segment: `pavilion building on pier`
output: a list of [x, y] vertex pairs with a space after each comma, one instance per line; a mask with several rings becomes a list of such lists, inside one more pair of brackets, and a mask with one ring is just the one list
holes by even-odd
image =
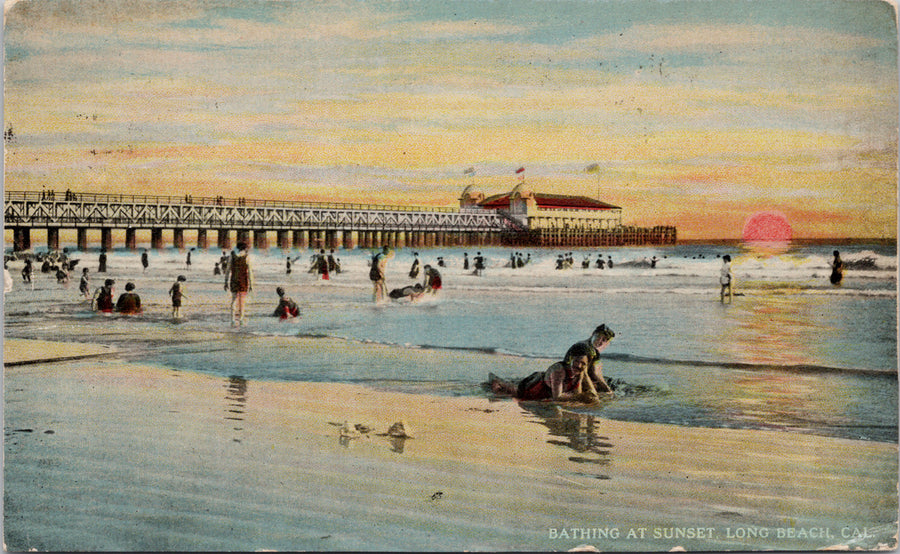
[[584, 230], [611, 230], [622, 226], [622, 208], [594, 199], [582, 196], [558, 195], [532, 192], [521, 182], [509, 192], [486, 197], [482, 193], [474, 191], [472, 186], [466, 188], [461, 195], [460, 202], [461, 209], [481, 209], [502, 211], [527, 230], [578, 228]]
[[674, 244], [676, 240], [676, 229], [670, 226], [658, 226], [651, 228], [624, 226], [622, 222], [622, 208], [593, 198], [532, 192], [523, 181], [508, 192], [487, 197], [472, 185], [465, 188], [460, 197], [460, 211], [495, 211], [506, 219], [515, 232], [505, 234], [503, 242], [509, 244], [540, 246], [594, 246], [660, 244]]

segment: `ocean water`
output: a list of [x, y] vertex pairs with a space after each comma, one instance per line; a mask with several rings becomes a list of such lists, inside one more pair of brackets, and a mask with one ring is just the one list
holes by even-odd
[[[98, 250], [71, 253], [80, 261], [68, 286], [38, 271], [33, 288], [21, 282], [22, 261], [9, 262], [15, 283], [4, 304], [5, 337], [105, 343], [118, 347], [126, 358], [176, 369], [246, 379], [360, 383], [377, 389], [445, 395], [487, 395], [481, 386], [490, 371], [512, 380], [545, 368], [602, 322], [616, 331], [616, 338], [602, 356], [604, 373], [619, 385], [615, 397], [579, 410], [609, 418], [693, 426], [766, 429], [889, 442], [897, 442], [897, 248], [871, 244], [848, 246], [683, 245], [668, 247], [570, 249], [576, 262], [572, 269], [556, 270], [556, 259], [566, 248], [517, 249], [533, 260], [523, 268], [508, 267], [511, 248], [443, 248], [418, 250], [423, 265], [444, 258], [442, 293], [413, 305], [403, 300], [374, 305], [368, 274], [369, 250], [338, 250], [343, 270], [325, 281], [306, 271], [312, 251], [255, 250], [250, 253], [256, 281], [245, 326], [230, 327], [229, 296], [212, 269], [222, 250], [192, 251], [192, 268], [185, 268], [186, 250], [149, 250], [150, 268], [144, 273], [138, 252], [118, 249], [110, 254], [107, 274], [96, 274]], [[89, 267], [92, 291], [107, 277], [115, 278], [117, 295], [132, 280], [142, 297], [146, 313], [137, 317], [98, 315], [78, 293], [81, 267]], [[326, 337], [344, 342], [384, 344], [390, 354], [366, 359], [330, 347], [300, 355], [266, 336]], [[413, 283], [408, 273], [416, 249], [404, 248], [388, 263], [388, 289]], [[283, 286], [301, 307], [302, 317], [285, 322], [272, 317], [276, 286]], [[720, 303], [718, 277], [723, 254], [732, 256], [736, 295], [731, 303]], [[179, 273], [187, 277], [182, 321], [173, 321], [167, 291]], [[829, 284], [831, 251], [839, 249], [847, 269], [840, 287]], [[471, 260], [479, 250], [489, 259], [484, 275], [476, 276], [461, 267], [464, 251]], [[595, 269], [597, 254], [615, 261], [613, 269]], [[296, 258], [291, 275], [285, 274], [285, 257]], [[480, 353], [479, 357], [458, 357], [452, 353]], [[583, 258], [590, 258], [591, 268], [581, 269]]]

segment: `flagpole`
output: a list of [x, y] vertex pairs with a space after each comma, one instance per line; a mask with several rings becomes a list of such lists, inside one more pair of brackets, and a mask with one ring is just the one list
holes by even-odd
[[591, 163], [583, 170], [587, 173], [596, 173], [598, 181], [597, 188], [597, 194], [596, 199], [600, 200], [601, 177], [600, 172], [600, 167], [598, 163]]

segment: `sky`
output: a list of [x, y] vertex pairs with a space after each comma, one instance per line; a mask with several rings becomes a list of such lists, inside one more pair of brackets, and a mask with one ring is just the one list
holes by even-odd
[[472, 184], [487, 195], [507, 192], [519, 183], [514, 170], [524, 166], [527, 186], [536, 192], [589, 196], [622, 207], [625, 225], [676, 225], [681, 239], [738, 239], [748, 219], [761, 212], [784, 214], [796, 238], [897, 238], [898, 39], [894, 4], [870, 0], [470, 1], [461, 0], [375, 1], [19, 0], [5, 3], [4, 190], [99, 192], [456, 206], [462, 188]]

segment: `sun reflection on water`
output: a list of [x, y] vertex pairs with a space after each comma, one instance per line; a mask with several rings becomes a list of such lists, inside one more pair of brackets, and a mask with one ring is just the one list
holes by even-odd
[[[823, 337], [822, 323], [816, 323], [815, 311], [822, 302], [789, 294], [773, 293], [744, 298], [739, 302], [724, 307], [722, 332], [716, 352], [725, 359], [737, 362], [776, 366], [816, 364], [823, 358], [819, 347], [833, 337]], [[786, 283], [783, 290], [789, 288]], [[837, 330], [832, 330], [836, 337]]]
[[768, 293], [744, 298], [732, 305], [723, 306], [722, 326], [716, 354], [727, 360], [759, 367], [727, 372], [711, 383], [707, 398], [721, 410], [729, 411], [731, 419], [774, 429], [810, 430], [825, 424], [841, 426], [847, 423], [848, 402], [841, 385], [844, 381], [826, 369], [815, 370], [828, 357], [821, 351], [837, 337], [838, 330], [824, 327], [815, 315], [821, 303], [791, 294]]

